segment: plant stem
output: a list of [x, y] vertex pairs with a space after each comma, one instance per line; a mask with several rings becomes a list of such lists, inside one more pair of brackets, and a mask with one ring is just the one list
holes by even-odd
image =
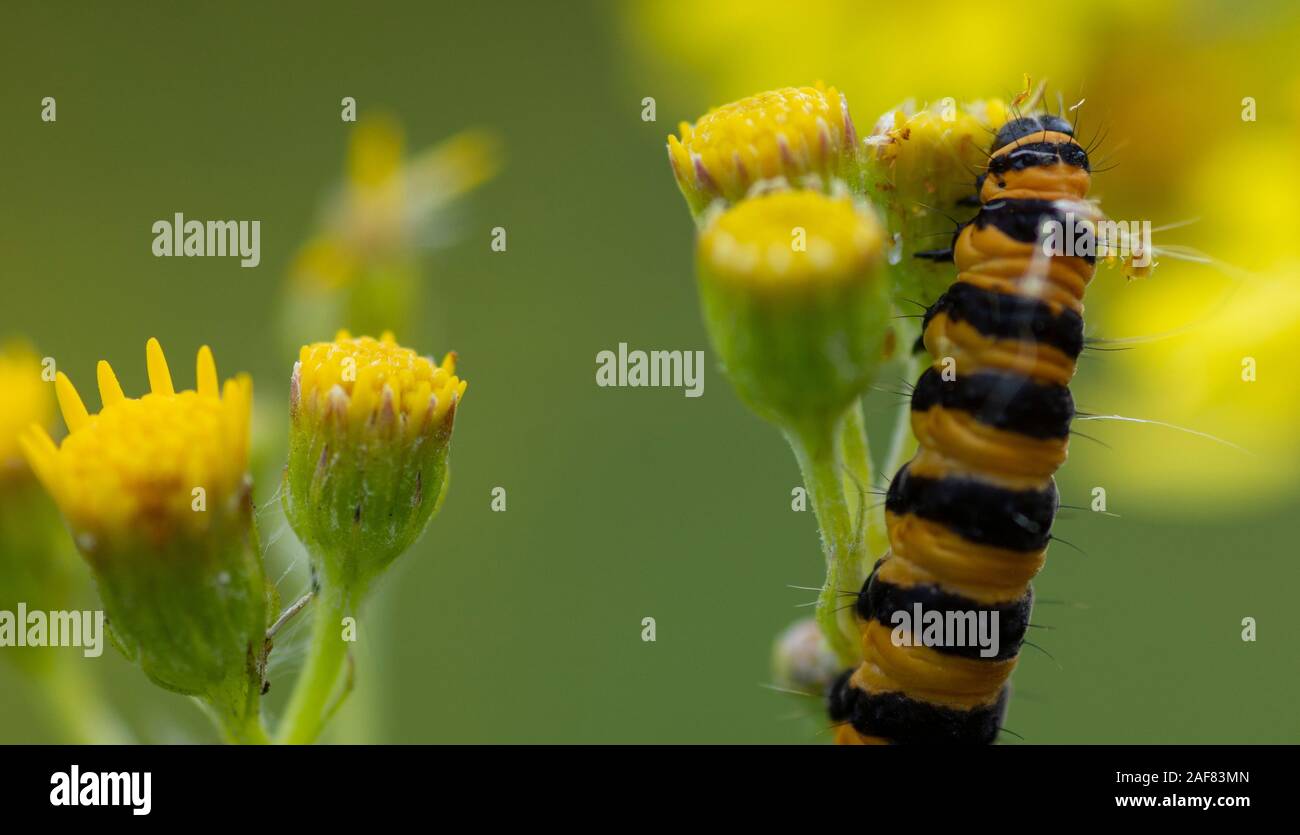
[[242, 716], [224, 716], [221, 722], [227, 741], [233, 744], [254, 745], [263, 745], [270, 744], [271, 740], [261, 720], [260, 712], [255, 706], [254, 710]]
[[346, 595], [339, 589], [332, 587], [322, 576], [322, 587], [313, 599], [313, 620], [311, 642], [307, 662], [296, 681], [286, 713], [281, 722], [275, 741], [284, 744], [309, 744], [317, 738], [323, 726], [326, 707], [334, 690], [347, 653], [347, 646], [340, 633], [341, 623], [347, 612]]
[[827, 565], [827, 577], [817, 603], [816, 619], [829, 645], [846, 667], [855, 664], [859, 659], [852, 605], [837, 613], [843, 604], [842, 590], [858, 591], [863, 581], [862, 552], [853, 534], [853, 520], [845, 497], [838, 453], [838, 420], [822, 423], [812, 422], [800, 427], [788, 429], [786, 433], [798, 461], [820, 528]]
[[851, 513], [856, 517], [861, 513], [862, 506], [868, 503], [865, 493], [872, 489], [872, 467], [868, 445], [862, 401], [857, 399], [846, 414], [841, 425], [839, 435], [841, 458], [845, 466], [843, 486]]
[[[914, 454], [917, 444], [915, 436], [911, 433], [910, 412], [911, 403], [909, 398], [904, 400], [897, 406], [890, 441], [883, 462], [883, 474], [892, 479], [900, 467]], [[868, 514], [866, 536], [866, 546], [870, 553], [883, 556], [889, 548], [884, 503]], [[902, 358], [901, 377], [909, 381], [915, 376], [918, 365], [917, 355], [908, 354]]]

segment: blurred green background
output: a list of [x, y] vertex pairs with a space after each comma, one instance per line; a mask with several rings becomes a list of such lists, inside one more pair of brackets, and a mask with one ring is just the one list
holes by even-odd
[[[1131, 336], [1200, 322], [1183, 340], [1085, 360], [1080, 373], [1080, 406], [1189, 424], [1253, 447], [1255, 458], [1125, 424], [1085, 427], [1111, 447], [1078, 440], [1059, 481], [1064, 502], [1086, 504], [1092, 485], [1107, 485], [1115, 518], [1065, 511], [1056, 532], [1087, 552], [1056, 546], [1036, 587], [1040, 598], [1037, 642], [1056, 659], [1026, 649], [1007, 726], [1030, 742], [1300, 742], [1295, 594], [1297, 384], [1281, 364], [1300, 332], [1289, 249], [1300, 98], [1292, 45], [1300, 27], [1288, 5], [1089, 7], [1088, 20], [1006, 24], [1027, 46], [999, 40], [991, 8], [947, 3], [906, 18], [896, 5], [801, 3], [798, 14], [777, 4], [597, 3], [213, 4], [168, 14], [136, 4], [11, 4], [6, 8], [0, 94], [0, 335], [23, 334], [85, 389], [98, 358], [110, 359], [129, 395], [144, 390], [143, 342], [155, 335], [171, 353], [179, 384], [192, 384], [187, 356], [210, 342], [223, 376], [247, 369], [266, 417], [254, 429], [273, 450], [287, 433], [286, 388], [294, 357], [278, 334], [285, 276], [343, 165], [349, 127], [338, 119], [341, 96], [398, 116], [414, 149], [473, 125], [493, 130], [504, 143], [505, 169], [458, 207], [458, 242], [428, 258], [420, 351], [458, 350], [470, 390], [457, 422], [450, 495], [426, 537], [391, 573], [361, 621], [360, 684], [329, 739], [383, 742], [809, 742], [829, 737], [800, 698], [768, 691], [770, 642], [814, 595], [785, 587], [820, 585], [823, 570], [813, 515], [789, 510], [798, 470], [779, 436], [742, 407], [711, 364], [701, 399], [670, 389], [598, 389], [594, 355], [625, 341], [634, 348], [707, 350], [692, 279], [692, 226], [665, 161], [665, 134], [714, 105], [770, 87], [826, 80], [846, 91], [861, 132], [898, 100], [1013, 94], [1025, 72], [1049, 77], [1109, 128], [1118, 167], [1096, 181], [1117, 216], [1203, 220], [1177, 237], [1254, 272], [1234, 298], [1280, 286], [1236, 319], [1220, 300], [1237, 284], [1216, 267], [1176, 266], [1139, 285], [1105, 273], [1088, 313], [1104, 335]], [[110, 650], [91, 663], [136, 731], [147, 740], [214, 739], [195, 708], [159, 690]], [[234, 259], [153, 258], [151, 224], [180, 210], [193, 219], [261, 219], [261, 266], [242, 270]], [[0, 742], [53, 740], [36, 695], [8, 665], [0, 665]], [[1278, 348], [1261, 397], [1228, 386], [1253, 338]], [[296, 654], [292, 639], [273, 656], [271, 711], [289, 689]], [[273, 505], [262, 513], [262, 540], [292, 541]], [[1218, 372], [1228, 381], [1190, 402], [1177, 396]], [[1239, 120], [1244, 95], [1260, 97], [1259, 124]], [[258, 475], [258, 503], [272, 501], [275, 467]], [[58, 123], [40, 122], [40, 99], [57, 97]], [[489, 250], [491, 227], [507, 228], [508, 252]], [[1259, 641], [1241, 641], [1241, 618], [1258, 620]], [[305, 584], [299, 569], [281, 581], [287, 599]], [[641, 642], [641, 618], [657, 619], [657, 642]], [[642, 122], [642, 97], [656, 97], [658, 122]], [[278, 547], [270, 574], [280, 576], [294, 549]], [[490, 511], [493, 487], [507, 489], [508, 511]], [[866, 406], [880, 420], [892, 396], [882, 393]], [[1261, 217], [1243, 228], [1230, 226], [1248, 209]]]

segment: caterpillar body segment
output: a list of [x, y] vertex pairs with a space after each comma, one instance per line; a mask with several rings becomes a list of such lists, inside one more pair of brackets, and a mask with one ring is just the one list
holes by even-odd
[[[1067, 120], [1043, 114], [1015, 119], [1002, 127], [992, 145], [987, 169], [975, 182], [980, 208], [973, 219], [959, 228], [949, 250], [924, 253], [924, 257], [955, 262], [956, 282], [926, 311], [920, 342], [934, 360], [918, 380], [911, 402], [911, 423], [919, 451], [893, 478], [885, 502], [890, 550], [876, 565], [857, 599], [863, 664], [842, 674], [829, 689], [829, 710], [839, 743], [992, 743], [999, 731], [1034, 599], [1029, 582], [1042, 567], [1059, 501], [1053, 475], [1066, 459], [1074, 404], [1068, 387], [1083, 345], [1083, 297], [1096, 265], [1093, 257], [1049, 254], [1041, 243], [1048, 223], [1079, 228], [1096, 218], [1089, 210], [1090, 162]], [[899, 640], [895, 625], [912, 612], [936, 613], [945, 624], [994, 623], [996, 652], [968, 642]]]

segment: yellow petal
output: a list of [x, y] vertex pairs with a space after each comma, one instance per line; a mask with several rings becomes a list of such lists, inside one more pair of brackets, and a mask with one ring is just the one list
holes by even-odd
[[125, 399], [122, 389], [108, 361], [100, 360], [97, 366], [97, 378], [102, 407], [106, 408]]
[[70, 432], [75, 432], [89, 421], [88, 413], [78, 393], [72, 383], [63, 372], [58, 372], [55, 384], [56, 395], [66, 424]]
[[374, 409], [378, 402], [377, 379], [379, 372], [375, 366], [367, 365], [358, 371], [351, 395], [350, 418], [354, 420], [359, 420], [369, 415]]
[[147, 369], [151, 390], [154, 394], [165, 395], [171, 395], [175, 393], [172, 381], [163, 351], [157, 339], [151, 337], [147, 344]]
[[218, 376], [213, 355], [209, 346], [205, 345], [199, 349], [197, 360], [196, 383], [197, 392], [200, 396], [209, 397], [219, 397]]
[[38, 425], [32, 425], [20, 435], [18, 441], [32, 470], [48, 491], [54, 494], [57, 484], [57, 448], [45, 429]]
[[400, 172], [404, 153], [404, 137], [400, 125], [392, 117], [381, 116], [363, 119], [352, 133], [348, 156], [349, 181], [355, 186], [361, 188], [376, 188], [388, 182]]

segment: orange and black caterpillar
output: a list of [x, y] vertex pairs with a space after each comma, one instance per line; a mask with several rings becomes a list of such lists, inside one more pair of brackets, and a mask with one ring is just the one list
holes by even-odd
[[[864, 663], [839, 675], [829, 690], [829, 710], [839, 743], [992, 743], [1001, 727], [1008, 696], [1008, 679], [1015, 667], [1032, 606], [1031, 578], [1042, 568], [1059, 499], [1052, 475], [1065, 460], [1074, 405], [1068, 386], [1083, 345], [1082, 297], [1095, 268], [1093, 257], [1046, 255], [1039, 244], [1045, 223], [1076, 224], [1090, 184], [1090, 163], [1069, 122], [1055, 115], [1019, 117], [998, 130], [985, 172], [976, 180], [979, 213], [956, 231], [951, 248], [918, 255], [956, 263], [958, 279], [926, 312], [920, 342], [935, 360], [919, 379], [911, 399], [911, 426], [919, 442], [918, 452], [892, 479], [885, 503], [890, 550], [875, 566], [856, 603]], [[891, 640], [895, 612], [913, 613], [915, 605], [944, 614], [997, 613], [998, 653], [984, 658], [977, 647], [897, 645]]]

